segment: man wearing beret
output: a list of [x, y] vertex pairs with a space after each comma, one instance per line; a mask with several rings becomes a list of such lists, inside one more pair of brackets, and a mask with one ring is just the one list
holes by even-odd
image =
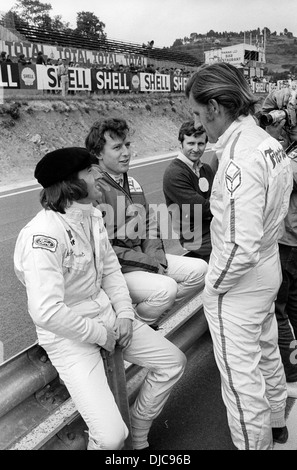
[[73, 147], [60, 149], [46, 154], [38, 163], [35, 170], [35, 177], [43, 187], [40, 196], [40, 201], [43, 208], [21, 231], [16, 242], [14, 261], [16, 275], [26, 287], [29, 313], [35, 323], [39, 344], [44, 348], [67, 388], [78, 410], [88, 427], [89, 433], [88, 450], [122, 450], [128, 432], [107, 382], [100, 348], [112, 353], [116, 343], [123, 349], [124, 360], [147, 367], [148, 372], [131, 411], [131, 425], [134, 450], [148, 448], [148, 434], [153, 421], [162, 410], [174, 385], [183, 374], [186, 360], [184, 355], [178, 348], [145, 324], [135, 319], [133, 308], [125, 280], [121, 272], [120, 265], [108, 239], [101, 212], [94, 206], [101, 193], [95, 185], [96, 169], [92, 167], [93, 158], [86, 149]]

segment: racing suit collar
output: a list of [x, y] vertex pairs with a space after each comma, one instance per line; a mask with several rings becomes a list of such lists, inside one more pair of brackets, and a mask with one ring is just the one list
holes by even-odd
[[75, 201], [74, 201], [70, 207], [65, 209], [65, 214], [61, 214], [62, 216], [63, 217], [79, 222], [83, 221], [84, 218], [90, 216], [100, 217], [100, 211], [94, 207], [91, 203], [89, 204], [81, 204]]
[[231, 136], [238, 130], [238, 133], [243, 123], [243, 122], [256, 125], [255, 121], [251, 115], [247, 116], [240, 116], [234, 121], [231, 124], [226, 130], [219, 138], [215, 145], [214, 144], [213, 149], [216, 153], [218, 159], [220, 160], [224, 149], [226, 146]]

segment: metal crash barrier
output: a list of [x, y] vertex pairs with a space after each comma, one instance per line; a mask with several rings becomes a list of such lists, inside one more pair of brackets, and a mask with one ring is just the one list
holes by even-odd
[[[0, 450], [85, 450], [87, 443], [87, 427], [77, 410], [65, 386], [59, 379], [58, 373], [51, 363], [43, 349], [37, 343], [0, 365]], [[208, 328], [202, 306], [201, 291], [188, 301], [167, 313], [160, 321], [158, 333], [164, 336], [186, 353], [190, 348], [205, 332]], [[112, 355], [110, 360], [104, 361], [108, 379], [123, 417], [127, 425], [129, 418], [129, 408], [135, 399], [146, 374], [147, 370], [138, 366], [127, 363], [120, 359], [121, 368], [115, 366], [115, 359]], [[129, 436], [125, 445], [126, 449], [132, 448]], [[124, 382], [126, 386], [118, 386]], [[121, 355], [121, 350], [115, 353]]]

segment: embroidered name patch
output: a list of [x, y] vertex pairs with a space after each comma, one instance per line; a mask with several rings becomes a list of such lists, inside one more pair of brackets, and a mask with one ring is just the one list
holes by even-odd
[[142, 192], [142, 189], [138, 182], [132, 177], [129, 176], [128, 179], [129, 186], [130, 192]]
[[56, 239], [42, 235], [34, 235], [33, 238], [32, 248], [38, 248], [45, 249], [49, 251], [54, 252], [56, 251], [58, 245], [58, 241]]
[[231, 194], [232, 195], [236, 189], [238, 189], [241, 185], [242, 181], [241, 168], [232, 161], [231, 161], [228, 166], [225, 172], [225, 181], [227, 189]]

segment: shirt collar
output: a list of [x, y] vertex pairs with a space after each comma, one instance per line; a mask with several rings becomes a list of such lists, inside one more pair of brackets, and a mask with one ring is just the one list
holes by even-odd
[[123, 174], [118, 175], [114, 175], [110, 173], [108, 173], [111, 178], [115, 181], [121, 186], [123, 186], [123, 183], [124, 179]]
[[[178, 159], [183, 162], [196, 174], [196, 172], [194, 166], [194, 162], [193, 162], [188, 158], [181, 152], [179, 152], [177, 158]], [[201, 168], [202, 164], [202, 162], [200, 161], [197, 166], [196, 168], [199, 170]]]

